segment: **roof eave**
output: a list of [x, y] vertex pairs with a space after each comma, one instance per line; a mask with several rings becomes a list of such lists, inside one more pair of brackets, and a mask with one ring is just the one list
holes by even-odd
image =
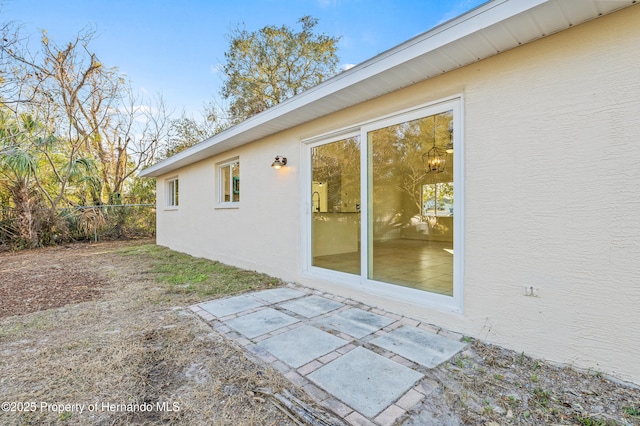
[[[633, 0], [583, 0], [569, 3], [565, 0], [493, 0], [409, 40], [323, 82], [194, 146], [143, 170], [139, 175], [145, 177], [157, 177], [204, 159], [360, 103], [489, 57], [504, 51], [549, 35], [633, 4]], [[341, 103], [332, 102], [331, 98], [341, 94]], [[543, 26], [537, 22], [546, 19]], [[528, 29], [527, 22], [533, 22]], [[366, 84], [375, 80], [375, 84]]]

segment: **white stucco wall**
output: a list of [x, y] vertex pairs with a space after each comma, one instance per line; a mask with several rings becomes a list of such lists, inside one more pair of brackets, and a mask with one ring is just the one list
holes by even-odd
[[[640, 6], [634, 6], [375, 100], [210, 159], [158, 179], [158, 243], [191, 254], [215, 259], [348, 296], [538, 357], [599, 371], [640, 384], [640, 102]], [[463, 94], [465, 163], [464, 312], [455, 314], [401, 302], [301, 275], [301, 140], [408, 108], [458, 94]], [[241, 204], [239, 209], [215, 209], [215, 163], [237, 156], [241, 163]], [[164, 210], [164, 178], [178, 175], [180, 180], [180, 209]], [[278, 172], [269, 166], [277, 154], [287, 156], [289, 164]], [[535, 286], [540, 297], [524, 297], [523, 286]]]

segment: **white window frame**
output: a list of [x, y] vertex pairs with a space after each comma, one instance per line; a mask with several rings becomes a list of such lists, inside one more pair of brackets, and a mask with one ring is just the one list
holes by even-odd
[[[235, 157], [221, 162], [216, 165], [216, 174], [218, 182], [217, 189], [217, 204], [216, 208], [239, 208], [240, 204], [240, 201], [233, 201], [234, 183], [232, 173], [232, 164], [237, 163], [240, 168], [240, 161], [239, 157]], [[229, 193], [232, 194], [231, 198], [228, 202], [224, 199], [225, 191], [224, 184], [225, 186], [225, 180], [223, 174], [223, 169], [228, 166], [229, 174], [227, 181], [230, 185], [229, 189]], [[238, 195], [240, 199], [240, 187], [238, 187]], [[241, 182], [239, 178], [237, 182]]]
[[166, 179], [165, 183], [166, 187], [166, 210], [178, 209], [179, 205], [179, 180], [178, 175], [170, 178]]
[[[311, 265], [310, 243], [311, 239], [311, 202], [308, 196], [308, 190], [311, 185], [311, 162], [310, 155], [312, 147], [325, 144], [343, 137], [346, 129], [301, 141], [307, 149], [301, 150], [306, 157], [303, 161], [304, 166], [301, 189], [302, 199], [306, 201], [302, 203], [301, 212], [306, 219], [302, 221], [302, 273], [311, 278], [322, 279], [372, 294], [414, 305], [443, 311], [460, 313], [464, 312], [464, 210], [464, 100], [462, 95], [457, 95], [419, 106], [351, 126], [350, 131], [359, 131], [361, 143], [361, 206], [369, 206], [368, 185], [368, 155], [367, 132], [440, 113], [449, 110], [453, 110], [453, 142], [455, 151], [454, 162], [454, 173], [456, 214], [454, 218], [454, 245], [456, 253], [454, 257], [454, 285], [452, 297], [382, 282], [367, 279], [368, 261], [367, 250], [363, 249], [361, 255], [361, 274], [357, 276], [315, 267]], [[364, 207], [361, 211], [361, 247], [368, 247], [368, 209]]]

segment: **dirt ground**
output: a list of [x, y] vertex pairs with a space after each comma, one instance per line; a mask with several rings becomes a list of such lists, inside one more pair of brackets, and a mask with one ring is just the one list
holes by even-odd
[[258, 387], [269, 387], [277, 391], [289, 385], [280, 374], [247, 359], [241, 350], [218, 335], [181, 305], [150, 277], [149, 265], [132, 256], [117, 255], [117, 250], [131, 243], [110, 242], [94, 244], [79, 244], [13, 253], [0, 253], [0, 380], [0, 402], [14, 403], [0, 412], [0, 425], [54, 424], [83, 425], [176, 424], [195, 425], [294, 425], [284, 413], [252, 391]]
[[[190, 301], [168, 293], [153, 278], [150, 264], [140, 257], [118, 255], [118, 249], [140, 242], [111, 242], [94, 244], [79, 244], [0, 255], [0, 402], [10, 402], [9, 407], [3, 404], [0, 419], [1, 425], [64, 424], [126, 425], [131, 424], [239, 425], [291, 425], [296, 424], [265, 397], [255, 392], [259, 388], [269, 388], [276, 392], [287, 389], [302, 399], [310, 400], [277, 372], [250, 359], [234, 344], [222, 338], [185, 308]], [[611, 381], [597, 373], [577, 372], [570, 368], [562, 368], [471, 339], [469, 348], [450, 361], [433, 370], [424, 384], [431, 389], [430, 399], [397, 422], [406, 425], [522, 425], [558, 424], [567, 425], [640, 425], [640, 389]]]

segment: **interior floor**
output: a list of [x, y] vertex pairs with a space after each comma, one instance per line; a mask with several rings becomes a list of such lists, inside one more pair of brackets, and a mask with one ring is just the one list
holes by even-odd
[[[426, 291], [453, 296], [453, 256], [452, 243], [405, 239], [397, 239], [381, 242], [374, 242], [371, 254], [369, 279], [413, 288]], [[313, 257], [313, 266], [359, 275], [360, 271], [360, 251], [322, 256]]]

